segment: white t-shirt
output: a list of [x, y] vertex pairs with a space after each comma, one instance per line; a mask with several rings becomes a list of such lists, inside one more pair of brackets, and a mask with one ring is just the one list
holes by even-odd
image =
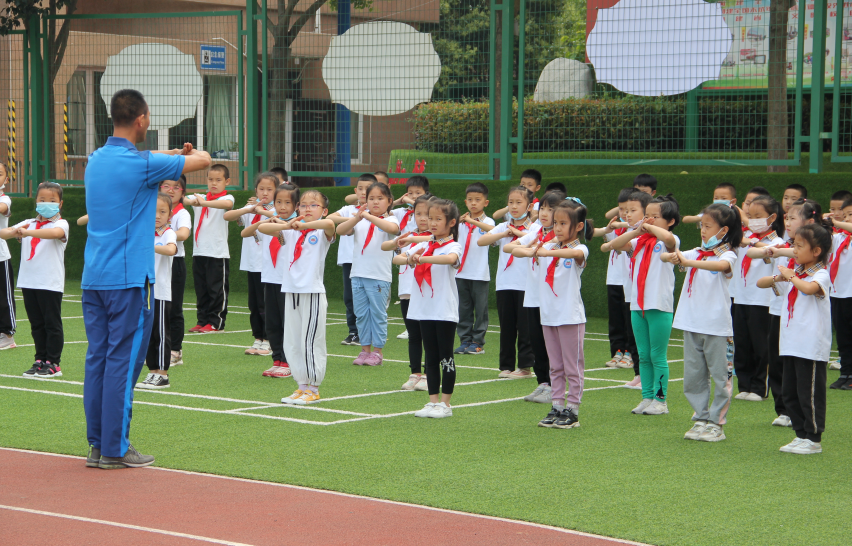
[[402, 234], [413, 231], [417, 231], [417, 228], [414, 216], [414, 209], [407, 206], [401, 207], [392, 210], [391, 213], [397, 220], [400, 226], [400, 233]]
[[[625, 299], [626, 303], [632, 303], [632, 275], [630, 254], [626, 250], [622, 250], [622, 255], [623, 259], [622, 264], [622, 280]], [[634, 228], [628, 228], [628, 232], [632, 232]]]
[[[0, 203], [7, 205], [7, 210], [5, 214], [0, 214], [0, 229], [4, 229], [8, 227], [8, 221], [11, 214], [11, 200], [8, 195], [2, 194], [0, 197]], [[0, 239], [0, 262], [10, 259], [11, 255], [6, 242], [4, 239]]]
[[[320, 293], [326, 293], [323, 281], [326, 256], [334, 237], [330, 241], [323, 230], [312, 230], [305, 232], [294, 230], [286, 230], [281, 232], [285, 242], [282, 255], [278, 259], [283, 261], [282, 270], [281, 291], [287, 293], [309, 294]], [[299, 240], [304, 233], [306, 233], [299, 259], [294, 262], [295, 249]]]
[[[342, 237], [353, 239], [353, 259], [350, 277], [356, 277], [372, 279], [387, 282], [392, 282], [392, 259], [395, 252], [381, 250], [381, 244], [396, 237], [385, 232], [367, 220], [362, 218], [355, 226], [353, 235]], [[398, 225], [398, 221], [392, 214], [383, 219]], [[365, 247], [365, 243], [371, 226], [373, 227], [373, 235]]]
[[[503, 247], [508, 243], [512, 242], [512, 238], [503, 237], [498, 240], [499, 248], [499, 254], [496, 285], [496, 290], [516, 290], [521, 291], [525, 290], [527, 281], [527, 274], [530, 269], [529, 258], [518, 258], [503, 252]], [[504, 222], [497, 226], [490, 233], [494, 234], [508, 232], [509, 222]], [[540, 224], [534, 223], [530, 223], [525, 231], [528, 233], [536, 233], [541, 228]]]
[[[262, 268], [262, 248], [260, 240], [257, 233], [253, 237], [242, 238], [242, 243], [240, 265], [240, 270], [250, 272], [261, 272]], [[243, 227], [252, 225], [256, 213], [252, 212], [241, 215], [238, 220], [238, 225]], [[259, 220], [267, 219], [262, 214]]]
[[[585, 310], [581, 295], [581, 276], [586, 266], [589, 253], [588, 247], [575, 240], [574, 249], [583, 251], [584, 257], [582, 265], [578, 265], [576, 259], [565, 259], [559, 258], [554, 269], [553, 288], [546, 283], [547, 269], [555, 258], [551, 257], [540, 258], [540, 265], [536, 270], [540, 293], [540, 303], [541, 323], [545, 326], [556, 326], [582, 324], [586, 322]], [[557, 243], [547, 243], [546, 248], [551, 249], [557, 247]]]
[[[353, 263], [353, 258], [354, 248], [353, 237], [349, 236], [338, 237], [338, 244], [337, 265], [349, 264]], [[359, 206], [355, 205], [346, 205], [336, 212], [338, 215], [344, 218], [350, 218], [359, 211]]]
[[[669, 262], [663, 262], [659, 256], [664, 252], [668, 252], [665, 244], [657, 238], [652, 250], [652, 254], [645, 283], [644, 302], [644, 310], [655, 309], [665, 312], [673, 313], [673, 293], [675, 281], [673, 264]], [[635, 261], [632, 282], [632, 288], [631, 311], [642, 311], [638, 303], [638, 282], [641, 265], [643, 250], [636, 251], [638, 237], [630, 241], [634, 254]], [[675, 248], [679, 248], [680, 241], [678, 237], [674, 235], [675, 243]]]
[[[610, 250], [607, 268], [606, 285], [610, 286], [624, 286], [624, 274], [625, 270], [624, 263], [628, 258], [625, 252]], [[614, 231], [604, 236], [605, 242], [610, 242], [619, 236]]]
[[[398, 283], [398, 295], [410, 295], [414, 283], [413, 268], [405, 264], [399, 266]], [[403, 249], [403, 252], [412, 252], [412, 249], [416, 247], [418, 243], [412, 243], [405, 249]]]
[[278, 241], [277, 236], [267, 235], [258, 231], [257, 234], [260, 238], [261, 254], [261, 282], [271, 284], [282, 285], [284, 265], [286, 261], [286, 250], [282, 244], [278, 250], [275, 264], [273, 267], [272, 256], [270, 246], [274, 241]]
[[[185, 227], [189, 229], [191, 239], [193, 235], [192, 220], [190, 213], [185, 209], [183, 208], [173, 215], [170, 221], [172, 229], [177, 233], [178, 230]], [[177, 249], [177, 254], [173, 257], [185, 257], [184, 241], [176, 241]]]
[[[488, 232], [483, 230], [468, 223], [462, 222], [459, 227], [459, 243], [462, 247], [462, 254], [459, 259], [464, 258], [464, 263], [460, 270], [456, 274], [456, 279], [462, 279], [482, 281], [491, 281], [489, 262], [489, 246], [482, 247], [478, 246], [477, 242], [481, 236]], [[482, 214], [478, 220], [493, 227], [495, 224], [494, 220]], [[467, 237], [470, 232], [470, 244], [467, 245]], [[467, 253], [464, 257], [465, 247], [467, 247]]]
[[[458, 258], [454, 265], [445, 265], [431, 264], [431, 288], [425, 279], [420, 287], [416, 281], [412, 281], [408, 318], [412, 320], [436, 320], [453, 322], [457, 323], [459, 319], [458, 309], [459, 303], [455, 274], [460, 262], [462, 246], [454, 241], [435, 250], [433, 256], [456, 254]], [[428, 249], [429, 243], [420, 243], [415, 248], [410, 250], [411, 254], [416, 253], [421, 248]]]
[[[524, 294], [523, 306], [526, 308], [535, 308], [540, 307], [539, 292], [539, 281], [537, 273], [544, 263], [549, 263], [549, 258], [542, 258], [538, 259], [538, 266], [533, 258], [527, 259], [529, 267]], [[526, 235], [517, 241], [521, 246], [525, 246], [538, 239], [540, 235], [547, 236], [542, 234], [541, 229], [537, 231]]]
[[[831, 287], [829, 272], [824, 268], [802, 279], [809, 282], [816, 282], [822, 287], [823, 295], [806, 295], [799, 292], [795, 302], [793, 315], [789, 318], [789, 310], [786, 304], [781, 317], [780, 342], [779, 356], [793, 356], [820, 362], [828, 362], [832, 340], [831, 317], [829, 291]], [[778, 282], [776, 285], [786, 301], [793, 286], [792, 282]]]
[[[229, 223], [223, 217], [226, 209], [221, 209], [205, 207], [193, 207], [194, 224], [191, 238], [194, 240], [193, 255], [215, 258], [230, 258], [228, 239]], [[215, 200], [227, 200], [234, 204], [234, 196], [227, 194]], [[202, 220], [202, 214], [206, 209], [207, 213]]]
[[[852, 297], [852, 246], [845, 249], [839, 256], [839, 265], [836, 277], [833, 284], [832, 297], [841, 298], [848, 298]], [[838, 259], [837, 250], [839, 247], [848, 236], [843, 233], [838, 233], [833, 236], [832, 250], [833, 248], [832, 261]]]
[[[30, 260], [32, 237], [23, 237], [21, 247], [21, 263], [17, 283], [18, 288], [38, 289], [64, 293], [65, 271], [64, 256], [69, 230], [69, 223], [63, 219], [59, 219], [54, 222], [47, 223], [40, 229], [62, 228], [66, 235], [60, 239], [40, 239], [32, 259]], [[16, 228], [36, 229], [36, 219], [29, 219], [12, 226]]]
[[[155, 280], [154, 295], [155, 299], [165, 301], [171, 301], [171, 290], [172, 268], [173, 256], [168, 256], [155, 253]], [[162, 235], [155, 235], [155, 246], [164, 246], [177, 243], [175, 230], [169, 228], [164, 231]]]
[[[687, 269], [673, 324], [674, 328], [698, 334], [718, 336], [733, 336], [732, 320], [730, 312], [731, 302], [728, 290], [729, 280], [738, 256], [731, 250], [725, 250], [721, 254], [708, 257], [703, 261], [712, 262], [727, 261], [732, 267], [728, 274], [696, 268], [690, 294], [689, 287], [689, 278], [692, 273], [692, 267]], [[698, 248], [683, 253], [687, 260], [698, 260]]]
[[[776, 296], [774, 292], [770, 288], [770, 297], [769, 314], [780, 317], [786, 308], [786, 300], [782, 295]], [[777, 267], [780, 265], [793, 268], [796, 266], [794, 261], [791, 266], [791, 258], [786, 257], [771, 258], [772, 272], [772, 276], [778, 273]]]
[[[738, 260], [734, 267], [733, 277], [731, 282], [734, 287], [734, 300], [735, 304], [764, 306], [768, 308], [773, 294], [772, 290], [761, 289], [756, 286], [756, 281], [765, 276], [771, 276], [778, 272], [771, 260], [767, 265], [762, 258], [752, 259], [746, 277], [742, 276], [742, 265], [747, 253], [748, 247], [737, 248]], [[777, 236], [772, 239], [765, 238], [761, 241], [771, 246], [783, 245], [784, 240]], [[749, 239], [752, 235], [749, 230], [743, 235]]]

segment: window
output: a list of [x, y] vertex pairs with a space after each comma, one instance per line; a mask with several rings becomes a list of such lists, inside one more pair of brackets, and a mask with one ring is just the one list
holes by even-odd
[[112, 135], [112, 123], [108, 116], [106, 105], [99, 92], [101, 79], [104, 71], [96, 69], [81, 69], [74, 72], [66, 87], [66, 100], [68, 107], [68, 155], [75, 157], [85, 157], [99, 147], [105, 144], [108, 137]]
[[364, 118], [358, 113], [349, 111], [350, 123], [350, 160], [351, 164], [369, 164], [369, 157], [364, 158]]
[[213, 157], [221, 157], [226, 158], [228, 152], [238, 140], [237, 105], [237, 82], [234, 76], [219, 76], [205, 75], [204, 80], [203, 105], [203, 137], [206, 148]]

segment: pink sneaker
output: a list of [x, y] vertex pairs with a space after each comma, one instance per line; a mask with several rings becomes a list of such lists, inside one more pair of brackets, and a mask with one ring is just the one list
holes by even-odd
[[629, 382], [624, 384], [623, 386], [629, 389], [640, 390], [642, 389], [641, 380], [640, 376], [635, 376], [634, 379]]
[[363, 365], [372, 366], [378, 366], [382, 365], [383, 359], [382, 354], [375, 352], [371, 352], [366, 358]]
[[353, 365], [365, 365], [366, 361], [370, 354], [366, 350], [362, 350], [353, 362]]
[[284, 362], [280, 362], [281, 365], [273, 369], [269, 376], [270, 377], [278, 378], [282, 378], [291, 377], [292, 373], [290, 369], [288, 364]]

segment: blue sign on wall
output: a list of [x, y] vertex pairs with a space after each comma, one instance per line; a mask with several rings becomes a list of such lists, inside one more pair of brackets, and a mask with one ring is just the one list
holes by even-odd
[[201, 45], [201, 61], [200, 65], [202, 69], [226, 71], [226, 54], [224, 46]]

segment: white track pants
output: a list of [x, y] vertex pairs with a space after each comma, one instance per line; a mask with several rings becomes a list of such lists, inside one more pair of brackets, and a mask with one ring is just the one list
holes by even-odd
[[299, 385], [320, 386], [325, 376], [327, 360], [326, 335], [327, 302], [325, 293], [299, 294], [285, 293], [284, 350], [294, 378]]

